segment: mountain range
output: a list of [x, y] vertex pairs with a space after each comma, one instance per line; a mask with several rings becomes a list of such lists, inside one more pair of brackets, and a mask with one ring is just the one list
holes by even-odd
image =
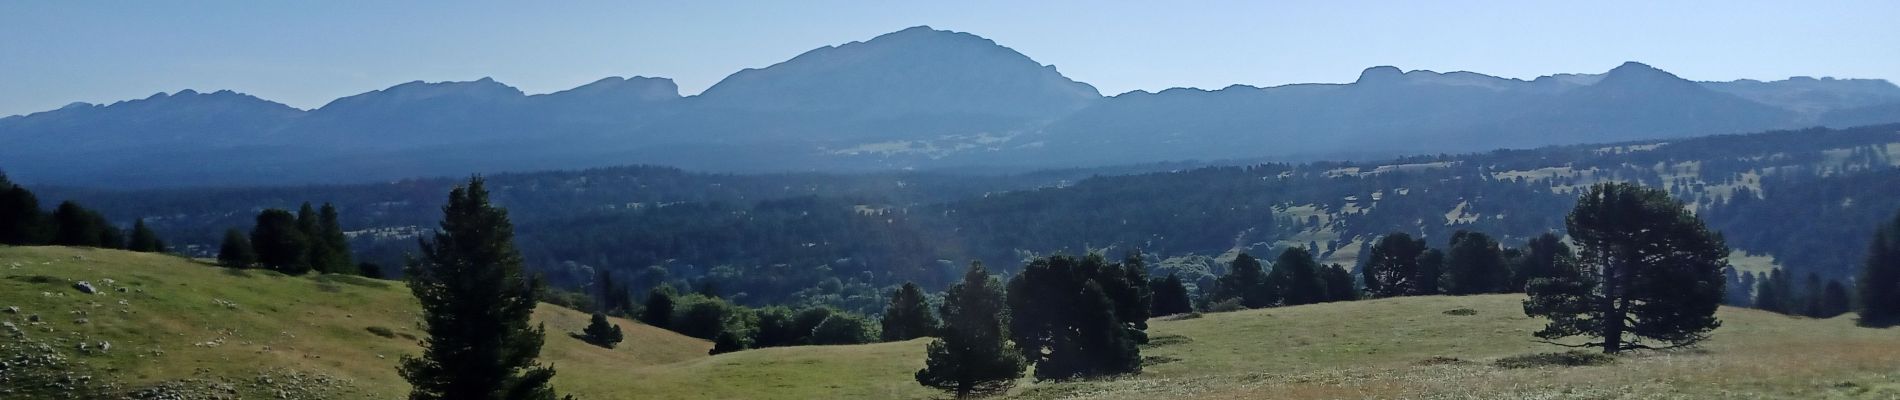
[[531, 95], [492, 79], [456, 82], [411, 82], [339, 99], [309, 111], [227, 90], [205, 93], [189, 90], [103, 105], [76, 103], [51, 111], [0, 118], [0, 166], [17, 181], [92, 186], [157, 187], [365, 182], [424, 176], [641, 164], [668, 165], [697, 170], [736, 172], [987, 168], [1013, 170], [1172, 161], [1361, 159], [1397, 155], [1694, 136], [1816, 126], [1840, 127], [1900, 121], [1900, 87], [1883, 80], [1796, 77], [1778, 81], [1694, 82], [1634, 61], [1599, 74], [1557, 74], [1524, 81], [1468, 72], [1405, 71], [1389, 66], [1368, 68], [1352, 83], [1139, 91], [1110, 96], [1000, 44], [972, 34], [914, 27], [864, 41], [818, 48], [775, 65], [736, 72], [696, 96], [683, 96], [674, 82], [660, 77], [607, 78], [566, 91]]

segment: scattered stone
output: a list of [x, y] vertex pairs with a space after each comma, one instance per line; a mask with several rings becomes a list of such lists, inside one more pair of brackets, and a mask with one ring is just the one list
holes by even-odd
[[74, 288], [84, 293], [89, 294], [97, 294], [98, 292], [94, 286], [90, 282], [86, 281], [80, 281], [74, 284]]
[[16, 306], [9, 306], [5, 308], [5, 312], [9, 314], [17, 314], [20, 312], [20, 308]]
[[39, 322], [41, 321], [41, 317], [37, 314], [33, 314], [28, 316], [28, 321], [31, 322]]
[[115, 289], [119, 292], [124, 293], [129, 293], [130, 289], [126, 287], [118, 287]]

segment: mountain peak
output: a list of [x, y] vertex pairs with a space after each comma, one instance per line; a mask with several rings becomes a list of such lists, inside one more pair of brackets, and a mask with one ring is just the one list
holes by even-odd
[[1374, 84], [1396, 82], [1403, 79], [1404, 72], [1393, 66], [1375, 66], [1363, 70], [1359, 77], [1355, 82], [1359, 84]]

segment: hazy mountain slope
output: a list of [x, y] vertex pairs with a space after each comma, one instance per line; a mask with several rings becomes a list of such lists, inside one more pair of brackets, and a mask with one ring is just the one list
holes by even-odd
[[663, 78], [607, 78], [569, 90], [533, 96], [491, 79], [454, 82], [413, 82], [342, 98], [309, 112], [226, 91], [205, 94], [189, 91], [103, 106], [79, 105], [0, 121], [0, 166], [23, 182], [77, 185], [155, 187], [370, 182], [412, 177], [644, 164], [726, 172], [855, 171], [978, 167], [1016, 170], [1189, 160], [1267, 160], [1378, 159], [1397, 155], [1678, 137], [1822, 125], [1839, 127], [1900, 121], [1900, 88], [1882, 80], [1793, 78], [1779, 81], [1692, 82], [1634, 62], [1600, 74], [1556, 74], [1525, 81], [1468, 72], [1403, 71], [1394, 67], [1370, 67], [1353, 83], [1140, 91], [1104, 98], [1096, 89], [995, 41], [972, 34], [920, 26], [841, 45], [821, 47], [777, 64], [736, 72], [698, 95], [681, 97], [676, 84]]

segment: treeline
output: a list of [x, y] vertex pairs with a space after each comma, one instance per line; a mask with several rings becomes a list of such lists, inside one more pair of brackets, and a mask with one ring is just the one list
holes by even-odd
[[63, 201], [50, 214], [41, 209], [38, 198], [32, 191], [10, 181], [4, 173], [0, 173], [0, 245], [50, 245], [90, 247], [128, 250], [142, 252], [166, 252], [170, 247], [141, 219], [136, 220], [128, 233], [110, 222], [100, 213], [86, 208], [73, 201]]
[[326, 202], [318, 212], [306, 201], [295, 214], [282, 209], [267, 209], [256, 215], [254, 225], [248, 235], [234, 228], [227, 230], [220, 246], [217, 259], [221, 265], [233, 268], [263, 268], [291, 275], [299, 275], [314, 271], [323, 274], [352, 274], [383, 279], [384, 273], [379, 265], [369, 263], [359, 264], [354, 262], [335, 207]]

